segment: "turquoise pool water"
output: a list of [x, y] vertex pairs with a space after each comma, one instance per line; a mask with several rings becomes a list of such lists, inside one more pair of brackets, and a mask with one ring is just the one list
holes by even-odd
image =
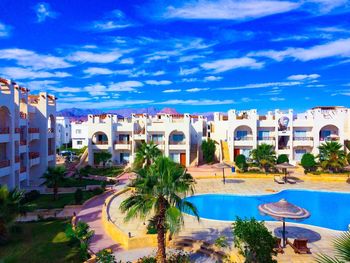
[[[197, 208], [201, 218], [228, 221], [232, 221], [238, 216], [242, 218], [249, 218], [253, 217], [259, 220], [272, 221], [275, 220], [268, 216], [261, 215], [258, 210], [258, 205], [265, 203], [278, 201], [283, 198], [292, 203], [306, 209], [311, 212], [311, 217], [298, 223], [313, 225], [341, 231], [347, 230], [350, 223], [350, 193], [343, 193], [300, 190], [285, 190], [278, 193], [265, 195], [253, 196], [249, 196], [225, 194], [207, 194], [192, 196], [186, 199], [194, 204]], [[290, 222], [296, 222], [291, 219]]]

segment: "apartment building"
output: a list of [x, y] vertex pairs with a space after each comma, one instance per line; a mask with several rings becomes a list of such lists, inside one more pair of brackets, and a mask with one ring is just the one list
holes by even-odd
[[221, 160], [229, 161], [233, 162], [235, 158], [238, 154], [242, 154], [248, 157], [252, 149], [256, 148], [260, 144], [265, 143], [273, 145], [277, 155], [286, 154], [292, 163], [296, 163], [300, 161], [303, 154], [309, 152], [314, 154], [318, 154], [318, 148], [323, 142], [333, 140], [338, 141], [343, 144], [345, 140], [350, 139], [350, 109], [343, 107], [315, 107], [301, 114], [294, 114], [293, 110], [282, 111], [277, 109], [274, 112], [270, 111], [265, 115], [259, 115], [257, 110], [237, 111], [231, 110], [226, 114], [214, 113], [214, 121], [210, 122], [209, 136], [220, 144], [220, 149], [218, 149], [218, 154]]
[[0, 185], [6, 185], [11, 189], [15, 187], [24, 187], [30, 185], [38, 185], [40, 182], [40, 178], [48, 166], [54, 166], [56, 161], [55, 156], [55, 131], [56, 97], [40, 91], [39, 95], [30, 95], [28, 89], [19, 86], [15, 82], [0, 78]]
[[88, 146], [88, 132], [89, 126], [87, 122], [72, 122], [71, 125], [71, 134], [72, 144], [72, 148], [76, 149], [80, 149], [86, 146]]
[[[134, 114], [129, 118], [121, 118], [116, 115], [108, 114], [103, 115], [88, 115], [88, 121], [83, 123], [72, 124], [72, 134], [73, 146], [78, 148], [87, 142], [83, 138], [87, 138], [88, 151], [88, 161], [90, 165], [94, 164], [94, 154], [99, 151], [104, 150], [108, 150], [112, 155], [113, 162], [117, 164], [123, 164], [132, 163], [138, 146], [143, 142], [149, 142], [153, 141], [164, 154], [177, 162], [187, 166], [196, 164], [201, 159], [199, 148], [202, 142], [203, 136], [206, 136], [206, 130], [207, 126], [206, 119], [201, 116], [193, 116], [189, 114], [178, 115], [160, 114], [154, 116], [150, 116], [146, 114]], [[87, 131], [87, 136], [84, 136]]]
[[70, 143], [71, 141], [71, 125], [70, 121], [68, 117], [57, 116], [56, 119], [56, 148], [58, 148], [62, 146], [62, 145], [66, 145]]

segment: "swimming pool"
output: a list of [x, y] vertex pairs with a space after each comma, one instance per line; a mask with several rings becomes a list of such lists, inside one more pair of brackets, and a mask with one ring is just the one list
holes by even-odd
[[[187, 197], [186, 200], [190, 201], [197, 207], [200, 217], [206, 219], [229, 221], [233, 221], [238, 216], [242, 218], [249, 218], [253, 217], [258, 220], [273, 221], [275, 220], [268, 216], [264, 216], [259, 213], [258, 208], [260, 204], [271, 202], [276, 202], [283, 198], [292, 203], [306, 209], [311, 213], [311, 217], [302, 221], [296, 221], [299, 223], [312, 225], [342, 231], [347, 230], [350, 223], [350, 193], [343, 193], [301, 190], [284, 190], [274, 194], [250, 196], [226, 194], [206, 194]], [[297, 222], [292, 220], [286, 220], [290, 222]]]

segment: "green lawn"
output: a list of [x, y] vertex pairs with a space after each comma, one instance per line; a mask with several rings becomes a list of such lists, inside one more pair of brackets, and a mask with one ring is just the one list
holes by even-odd
[[115, 177], [122, 173], [124, 170], [124, 168], [122, 167], [114, 167], [100, 168], [96, 168], [89, 166], [88, 166], [81, 169], [82, 174], [86, 175], [90, 174], [91, 175], [97, 175], [111, 177]]
[[[67, 194], [59, 194], [57, 200], [54, 200], [52, 194], [42, 194], [36, 199], [30, 202], [26, 203], [30, 210], [31, 211], [38, 209], [45, 209], [62, 208], [66, 205], [74, 205], [75, 203], [74, 197], [74, 193], [69, 193]], [[84, 191], [83, 194], [83, 202], [87, 200], [95, 195], [93, 191]]]
[[17, 234], [12, 234], [11, 239], [6, 245], [0, 247], [0, 263], [15, 263], [19, 262], [34, 263], [69, 263], [82, 262], [80, 259], [78, 245], [69, 241], [64, 233], [66, 225], [68, 221], [55, 220], [53, 221], [22, 223], [18, 224], [21, 230]]
[[101, 181], [90, 179], [85, 179], [83, 178], [80, 180], [76, 178], [71, 177], [67, 177], [59, 186], [60, 187], [84, 187], [88, 185], [100, 185], [101, 183]]

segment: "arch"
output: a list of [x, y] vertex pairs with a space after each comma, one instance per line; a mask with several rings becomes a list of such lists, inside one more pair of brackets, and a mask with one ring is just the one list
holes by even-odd
[[339, 129], [336, 125], [330, 124], [323, 126], [319, 131], [319, 137], [320, 141], [335, 141], [339, 140]]
[[246, 125], [241, 125], [237, 127], [236, 128], [234, 131], [234, 139], [237, 140], [245, 140], [252, 139], [253, 132], [252, 128]]
[[172, 144], [185, 144], [186, 140], [186, 136], [185, 136], [184, 132], [175, 130], [173, 131], [169, 134], [169, 143]]
[[137, 134], [145, 134], [145, 126], [146, 126], [144, 121], [142, 120], [137, 120], [134, 124], [134, 133]]
[[108, 141], [108, 136], [106, 135], [107, 134], [101, 131], [97, 131], [99, 132], [95, 132], [92, 136], [92, 144], [97, 145], [107, 145], [109, 140]]
[[10, 130], [11, 122], [11, 117], [9, 109], [5, 106], [1, 106], [0, 109], [0, 134], [8, 134]]
[[50, 132], [54, 132], [55, 126], [55, 117], [51, 114], [50, 113], [48, 120], [48, 131]]

